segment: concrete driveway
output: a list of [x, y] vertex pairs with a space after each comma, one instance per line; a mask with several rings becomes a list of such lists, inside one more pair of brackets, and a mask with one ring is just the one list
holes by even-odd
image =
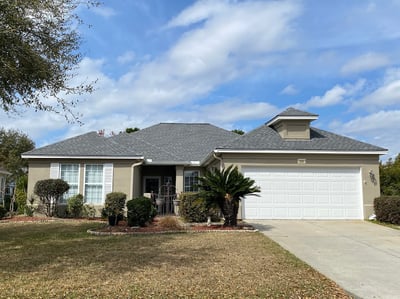
[[280, 220], [253, 220], [247, 222], [252, 224], [267, 236], [326, 276], [334, 281], [356, 298], [400, 298], [400, 231], [363, 221], [334, 221]]

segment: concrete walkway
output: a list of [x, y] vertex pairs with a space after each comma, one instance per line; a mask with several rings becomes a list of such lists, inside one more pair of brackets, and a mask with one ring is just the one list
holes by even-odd
[[267, 236], [326, 276], [334, 281], [356, 298], [382, 298], [386, 299], [395, 298], [400, 298], [400, 231], [363, 221], [339, 221], [275, 220], [253, 220], [247, 222], [253, 225]]

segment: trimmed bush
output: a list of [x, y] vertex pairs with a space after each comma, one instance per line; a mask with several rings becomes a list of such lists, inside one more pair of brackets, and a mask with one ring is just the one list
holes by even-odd
[[69, 190], [69, 186], [68, 183], [61, 179], [49, 179], [45, 180], [41, 180], [36, 182], [34, 189], [34, 193], [39, 196], [40, 202], [44, 205], [45, 209], [45, 215], [51, 217], [56, 214], [56, 208], [63, 194]]
[[398, 196], [382, 196], [374, 199], [374, 207], [377, 221], [386, 222], [394, 224], [400, 225], [400, 197]]
[[188, 222], [206, 222], [209, 215], [213, 221], [219, 221], [220, 219], [219, 213], [219, 209], [208, 205], [206, 200], [204, 198], [200, 197], [199, 193], [188, 192], [184, 193], [181, 193], [180, 197], [179, 214]]
[[4, 206], [0, 205], [0, 219], [4, 218], [7, 214], [8, 211], [7, 210]]
[[128, 226], [145, 226], [146, 222], [150, 221], [155, 216], [153, 207], [150, 199], [146, 197], [140, 197], [131, 200], [127, 202], [127, 210]]
[[83, 199], [83, 195], [79, 194], [78, 194], [71, 197], [67, 200], [67, 207], [68, 215], [69, 215], [75, 218], [78, 218], [82, 216], [84, 202]]
[[108, 216], [109, 220], [109, 224], [112, 225], [112, 222], [110, 222], [110, 218], [114, 219], [114, 224], [115, 226], [122, 217], [123, 219], [123, 211], [125, 206], [126, 198], [126, 194], [121, 192], [111, 192], [106, 195], [105, 204], [103, 211], [106, 216]]

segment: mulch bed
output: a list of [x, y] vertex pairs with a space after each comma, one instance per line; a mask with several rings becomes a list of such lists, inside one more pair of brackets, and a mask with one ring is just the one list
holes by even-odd
[[35, 216], [33, 217], [18, 215], [14, 216], [0, 219], [0, 223], [20, 222], [18, 223], [28, 222], [70, 221], [90, 221], [103, 222], [104, 226], [89, 231], [92, 233], [97, 234], [107, 233], [108, 234], [113, 233], [117, 234], [132, 233], [152, 233], [185, 232], [206, 232], [219, 231], [223, 232], [236, 231], [256, 231], [256, 229], [250, 225], [240, 221], [236, 227], [226, 227], [221, 223], [212, 223], [210, 226], [205, 223], [186, 223], [179, 227], [166, 227], [160, 224], [160, 218], [156, 217], [153, 222], [148, 224], [144, 227], [129, 227], [126, 221], [119, 221], [118, 225], [114, 226], [109, 226], [106, 220], [100, 218], [90, 219], [85, 218], [73, 219], [46, 217], [39, 217]]

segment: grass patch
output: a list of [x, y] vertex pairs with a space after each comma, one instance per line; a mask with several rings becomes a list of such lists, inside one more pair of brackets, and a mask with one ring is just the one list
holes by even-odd
[[78, 222], [56, 223], [0, 223], [0, 256], [2, 263], [0, 271], [0, 297], [23, 298], [200, 298], [343, 298], [347, 295], [334, 283], [302, 262], [260, 233], [208, 233], [153, 235], [95, 236], [87, 234], [86, 230], [98, 225], [94, 223]]
[[383, 222], [375, 220], [367, 220], [371, 223], [372, 223], [388, 227], [394, 229], [400, 230], [400, 225], [398, 225], [390, 223]]

